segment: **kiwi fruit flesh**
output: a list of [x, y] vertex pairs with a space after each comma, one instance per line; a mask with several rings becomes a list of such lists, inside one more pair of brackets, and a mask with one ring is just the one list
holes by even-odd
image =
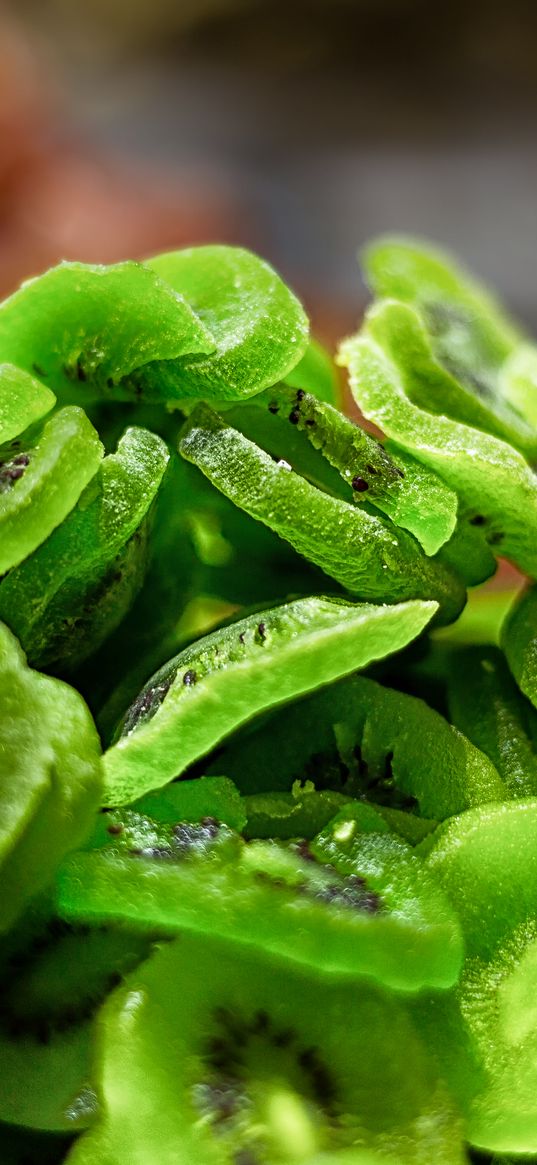
[[368, 1153], [405, 1165], [463, 1165], [460, 1123], [400, 999], [363, 980], [359, 987], [343, 984], [336, 992], [322, 980], [247, 953], [238, 960], [234, 948], [185, 935], [160, 950], [131, 976], [126, 986], [107, 1004], [102, 1021], [100, 1052], [102, 1085], [108, 1102], [102, 1121], [81, 1138], [72, 1154], [72, 1165], [145, 1165], [156, 1160], [161, 1165], [312, 1165], [326, 1154], [332, 1165], [355, 1165]]

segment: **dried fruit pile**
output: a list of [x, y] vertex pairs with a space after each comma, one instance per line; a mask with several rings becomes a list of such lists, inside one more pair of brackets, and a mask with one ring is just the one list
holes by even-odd
[[492, 575], [502, 554], [532, 580], [537, 574], [537, 350], [485, 291], [441, 255], [398, 239], [376, 242], [364, 256], [374, 300], [358, 335], [344, 342], [339, 357], [360, 410], [386, 434], [379, 442], [341, 413], [331, 360], [313, 340], [301, 305], [268, 265], [241, 249], [211, 246], [105, 268], [66, 263], [24, 286], [0, 308], [0, 1159], [8, 1165], [455, 1165], [469, 1160], [498, 1162], [537, 1152], [537, 593], [531, 581], [500, 624], [500, 603], [486, 594], [466, 592]]

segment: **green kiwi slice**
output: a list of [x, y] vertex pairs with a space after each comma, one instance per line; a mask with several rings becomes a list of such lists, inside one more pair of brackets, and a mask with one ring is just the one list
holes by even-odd
[[239, 961], [231, 948], [185, 935], [153, 956], [106, 1009], [102, 1022], [100, 1051], [103, 1118], [74, 1148], [71, 1165], [144, 1165], [158, 1159], [160, 1165], [315, 1165], [326, 1161], [350, 1165], [372, 1158], [408, 1165], [458, 1165], [464, 1161], [459, 1119], [400, 1000], [367, 982], [333, 988], [322, 981], [243, 953]]
[[29, 900], [47, 885], [65, 853], [81, 844], [90, 830], [101, 793], [100, 746], [94, 725], [81, 697], [68, 685], [29, 669], [17, 640], [0, 622], [0, 718], [2, 725], [2, 747], [0, 754], [0, 933], [8, 931]]
[[71, 511], [84, 489], [98, 470], [103, 451], [98, 435], [83, 411], [76, 407], [66, 407], [53, 414], [45, 423], [0, 446], [0, 575], [11, 569], [37, 548]]
[[536, 798], [472, 810], [439, 827], [437, 833], [422, 843], [421, 852], [427, 856], [427, 864], [443, 886], [458, 913], [464, 935], [467, 957], [459, 985], [440, 1002], [432, 998], [416, 1004], [417, 1020], [423, 1027], [424, 1033], [438, 1048], [449, 1084], [465, 1111], [469, 1141], [481, 1148], [499, 1152], [537, 1153], [537, 1115], [535, 1105], [537, 1082], [537, 1010], [535, 1004], [535, 978], [537, 971], [537, 864], [535, 850]]
[[127, 972], [134, 968], [151, 950], [151, 940], [119, 929], [72, 927], [49, 913], [47, 920], [24, 919], [0, 969], [0, 1078], [0, 1121], [52, 1131], [81, 1129], [95, 1118], [97, 1104], [92, 1071], [93, 1020], [101, 1003]]
[[422, 631], [436, 610], [435, 603], [418, 601], [390, 606], [360, 605], [341, 599], [312, 596], [254, 614], [202, 638], [174, 658], [149, 681], [127, 713], [119, 740], [104, 754], [106, 805], [129, 803], [153, 788], [161, 787], [214, 747], [226, 735], [261, 711], [289, 700], [400, 648]]
[[34, 553], [11, 572], [0, 585], [0, 616], [18, 636], [31, 662], [34, 666], [68, 670], [92, 653], [121, 620], [142, 582], [148, 555], [148, 515], [159, 489], [168, 461], [167, 447], [159, 437], [143, 429], [129, 428], [119, 442], [117, 452], [107, 456], [72, 510], [62, 523]]
[[311, 779], [317, 789], [332, 788], [343, 794], [362, 797], [393, 809], [403, 810], [439, 821], [475, 804], [506, 799], [507, 789], [490, 759], [421, 699], [396, 691], [363, 676], [352, 676], [279, 712], [277, 724], [275, 716], [230, 741], [207, 766], [210, 773], [213, 762], [220, 771], [225, 771], [244, 793], [289, 790], [295, 780]]
[[362, 807], [357, 816], [345, 810], [310, 844], [285, 845], [261, 840], [245, 843], [239, 834], [210, 816], [199, 819], [176, 818], [175, 824], [164, 824], [130, 810], [108, 815], [108, 844], [66, 860], [57, 878], [57, 907], [61, 916], [78, 923], [100, 924], [118, 921], [144, 934], [149, 931], [168, 935], [189, 932], [219, 936], [244, 948], [258, 947], [291, 964], [297, 963], [338, 978], [372, 976], [397, 989], [412, 991], [427, 985], [451, 986], [460, 970], [461, 948], [458, 923], [444, 895], [409, 846], [377, 831], [389, 828], [371, 808], [365, 828], [376, 832], [365, 834]]

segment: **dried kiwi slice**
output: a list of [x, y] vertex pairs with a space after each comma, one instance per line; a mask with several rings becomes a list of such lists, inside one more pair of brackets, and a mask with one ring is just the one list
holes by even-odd
[[440, 1005], [433, 999], [416, 1008], [425, 1033], [434, 1036], [451, 1087], [465, 1109], [470, 1142], [492, 1152], [537, 1153], [537, 1115], [535, 1105], [537, 1082], [537, 1013], [535, 1005], [535, 979], [537, 964], [537, 864], [535, 846], [537, 798], [470, 811], [440, 827], [436, 834], [421, 845], [429, 867], [443, 885], [461, 920], [468, 955], [459, 987]]
[[83, 490], [98, 470], [103, 451], [98, 435], [83, 411], [75, 407], [67, 407], [58, 411], [41, 427], [30, 431], [0, 447], [0, 575], [15, 566], [36, 549], [71, 511]]
[[[535, 404], [525, 416], [524, 403], [532, 398], [537, 367], [537, 348], [524, 342], [525, 337], [489, 292], [456, 264], [450, 255], [416, 240], [386, 237], [371, 243], [362, 255], [367, 280], [376, 295], [402, 301], [416, 312], [408, 312], [403, 356], [413, 376], [413, 394], [420, 406], [434, 413], [441, 413], [505, 439], [532, 457], [537, 451], [537, 440], [534, 428]], [[525, 395], [521, 390], [524, 371], [518, 353], [522, 345], [528, 376]]]
[[537, 572], [536, 536], [537, 528], [537, 486], [533, 472], [521, 453], [504, 441], [445, 415], [434, 415], [415, 401], [412, 392], [414, 381], [412, 370], [400, 355], [399, 314], [413, 311], [406, 306], [389, 302], [375, 306], [368, 314], [362, 334], [347, 341], [342, 348], [339, 359], [349, 370], [349, 383], [357, 403], [367, 418], [376, 422], [384, 433], [424, 464], [435, 470], [460, 497], [460, 521], [466, 524], [466, 534], [477, 531], [478, 540], [484, 538], [490, 550], [513, 560], [525, 572], [534, 576]]
[[54, 394], [36, 379], [21, 369], [9, 364], [0, 364], [0, 446], [11, 441], [50, 412], [56, 402]]
[[[296, 392], [283, 385], [277, 385], [254, 398], [251, 408], [261, 407], [272, 421], [274, 431], [273, 446], [267, 450], [273, 454], [288, 432], [302, 435], [301, 445], [309, 444], [336, 470], [348, 487], [348, 500], [353, 499], [355, 504], [368, 503], [389, 517], [395, 524], [413, 533], [428, 555], [434, 554], [451, 536], [455, 528], [458, 502], [457, 495], [433, 472], [393, 446], [386, 447], [331, 405], [318, 400], [314, 394], [300, 387]], [[248, 437], [251, 430], [241, 425], [241, 413], [237, 409], [227, 414]], [[300, 460], [296, 467], [302, 471]], [[286, 450], [279, 455], [286, 458]]]
[[121, 439], [116, 453], [108, 456], [70, 514], [30, 558], [13, 570], [0, 585], [0, 616], [18, 636], [32, 665], [69, 669], [93, 652], [123, 617], [142, 581], [147, 559], [147, 517], [158, 491], [168, 460], [168, 450], [160, 438], [144, 429], [129, 428]]
[[[78, 854], [64, 864], [58, 876], [57, 901], [60, 914], [70, 920], [92, 924], [118, 920], [144, 933], [149, 929], [170, 935], [187, 931], [218, 936], [244, 947], [257, 946], [282, 959], [339, 977], [371, 975], [397, 989], [416, 990], [427, 984], [446, 987], [455, 981], [460, 967], [461, 949], [457, 922], [445, 899], [409, 847], [390, 837], [361, 838], [360, 814], [346, 817], [307, 847], [260, 841], [245, 843], [237, 833], [210, 816], [190, 822], [188, 816], [166, 825], [130, 809], [111, 817], [108, 847]], [[378, 817], [371, 809], [368, 828], [378, 830]], [[351, 837], [355, 840], [352, 855], [345, 846]]]
[[65, 684], [30, 670], [16, 640], [4, 625], [0, 623], [0, 718], [2, 725], [2, 747], [0, 755], [0, 933], [7, 931], [30, 898], [46, 886], [64, 854], [81, 843], [89, 831], [101, 792], [100, 746], [93, 723], [80, 696]]
[[318, 489], [284, 462], [277, 461], [206, 405], [198, 405], [190, 416], [179, 444], [181, 455], [201, 469], [211, 482], [238, 506], [276, 532], [309, 560], [352, 593], [364, 599], [397, 601], [412, 598], [433, 598], [441, 604], [440, 618], [448, 622], [459, 614], [465, 600], [465, 591], [460, 579], [447, 567], [425, 555], [414, 538], [385, 518]]
[[427, 819], [442, 820], [473, 805], [506, 799], [508, 791], [490, 759], [441, 716], [418, 698], [387, 688], [366, 677], [352, 676], [281, 711], [274, 718], [231, 741], [216, 756], [213, 763], [230, 776], [244, 793], [290, 789], [294, 780], [310, 779], [317, 788], [335, 787], [336, 791], [363, 797], [395, 809], [416, 810]]
[[519, 690], [509, 672], [504, 656], [498, 648], [491, 647], [471, 647], [450, 653], [448, 660], [448, 696], [450, 716], [453, 724], [467, 735], [472, 742], [489, 756], [504, 780], [507, 788], [513, 796], [529, 796], [537, 794], [537, 712]]
[[163, 1165], [286, 1165], [323, 1165], [323, 1152], [334, 1165], [359, 1165], [365, 1151], [408, 1165], [463, 1163], [460, 1123], [400, 1000], [364, 981], [357, 992], [355, 985], [333, 985], [247, 954], [238, 959], [232, 948], [185, 936], [159, 952], [132, 976], [128, 986], [109, 1004], [103, 1017], [100, 1054], [102, 1098], [107, 1112], [100, 1123], [76, 1144], [71, 1165], [144, 1165], [157, 1159]]
[[119, 741], [105, 753], [105, 804], [112, 805], [133, 801], [144, 792], [164, 785], [205, 753], [240, 724], [252, 718], [255, 713], [281, 703], [404, 646], [422, 630], [435, 611], [435, 603], [415, 601], [400, 605], [377, 607], [317, 596], [300, 600], [250, 616], [201, 639], [182, 652], [151, 679], [127, 713]]
[[19, 928], [17, 948], [4, 960], [0, 973], [0, 1078], [0, 1121], [52, 1131], [83, 1129], [94, 1120], [97, 1106], [92, 1067], [93, 1021], [101, 1003], [127, 972], [133, 969], [151, 950], [151, 939], [119, 929], [72, 927], [50, 914], [45, 924], [36, 929], [30, 925], [26, 944], [20, 942], [25, 930], [25, 919]]

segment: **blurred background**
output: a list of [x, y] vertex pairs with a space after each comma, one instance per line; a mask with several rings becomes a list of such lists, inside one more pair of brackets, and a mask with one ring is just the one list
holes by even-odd
[[304, 297], [318, 335], [329, 342], [353, 325], [365, 299], [356, 264], [356, 249], [373, 233], [394, 229], [427, 235], [455, 249], [474, 269], [498, 287], [516, 313], [537, 330], [536, 272], [537, 268], [537, 5], [519, 0], [451, 0], [446, 4], [420, 0], [79, 0], [5, 0], [0, 9], [0, 291], [9, 291], [23, 278], [64, 257], [100, 261], [143, 256], [160, 249], [213, 240], [242, 243], [263, 252]]

